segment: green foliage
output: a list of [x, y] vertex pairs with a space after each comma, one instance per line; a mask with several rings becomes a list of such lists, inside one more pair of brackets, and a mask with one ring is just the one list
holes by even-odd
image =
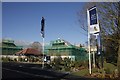
[[61, 56], [56, 57], [58, 58], [54, 58], [54, 61], [50, 64], [52, 64], [52, 67], [53, 65], [56, 70], [61, 70], [61, 66], [60, 68], [62, 60]]
[[22, 62], [24, 60], [22, 58], [18, 58], [18, 61]]
[[2, 57], [2, 61], [5, 62], [11, 61], [10, 60], [10, 58], [6, 57]]
[[114, 71], [117, 67], [110, 63], [104, 63], [104, 68], [107, 74], [108, 73], [109, 74], [110, 72], [110, 74], [114, 72]]
[[73, 63], [76, 69], [77, 68], [81, 68], [79, 67], [86, 68], [88, 67], [88, 61], [87, 60], [85, 61], [74, 61]]
[[74, 75], [80, 76], [84, 76], [90, 73], [88, 71], [90, 70], [87, 69], [83, 69], [77, 72], [71, 73]]
[[110, 74], [111, 73], [109, 68], [105, 68], [107, 69], [104, 69], [106, 73], [106, 74]]
[[15, 57], [13, 61], [16, 62], [17, 60]]
[[[104, 69], [92, 68], [92, 75], [94, 73], [98, 74], [97, 77], [101, 78], [105, 77], [105, 74], [109, 74], [110, 75], [114, 74], [114, 72], [117, 67], [112, 64], [108, 63], [104, 63]], [[88, 68], [86, 68], [79, 71], [71, 73], [74, 75], [81, 76], [89, 75], [89, 71]]]
[[70, 71], [71, 69], [71, 67], [65, 67], [65, 71]]
[[9, 62], [14, 61], [12, 58], [8, 57], [2, 57], [2, 61], [5, 62]]
[[65, 71], [70, 71], [71, 69], [71, 59], [69, 58], [63, 58], [65, 59], [61, 62], [63, 62]]
[[60, 57], [54, 58], [54, 61], [55, 65], [60, 65], [62, 60], [63, 59], [59, 56]]
[[55, 58], [54, 59], [50, 64], [50, 66], [51, 64], [53, 68], [57, 70], [59, 70], [62, 71], [60, 70], [65, 71], [70, 71], [71, 69], [71, 59], [69, 58], [64, 58], [64, 60], [61, 60], [63, 59], [59, 56]]

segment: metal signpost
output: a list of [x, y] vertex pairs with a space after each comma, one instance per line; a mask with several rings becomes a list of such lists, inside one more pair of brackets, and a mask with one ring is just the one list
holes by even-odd
[[94, 34], [92, 35], [100, 33], [99, 23], [98, 20], [98, 16], [96, 7], [92, 7], [94, 8], [87, 9], [87, 13], [88, 25], [88, 44], [89, 58], [89, 73], [91, 74], [92, 73], [91, 68], [91, 59], [90, 46], [90, 34]]

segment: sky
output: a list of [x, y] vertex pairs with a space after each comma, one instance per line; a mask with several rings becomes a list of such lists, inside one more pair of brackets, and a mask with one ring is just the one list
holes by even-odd
[[87, 36], [83, 34], [81, 34], [85, 32], [81, 29], [77, 19], [77, 12], [82, 9], [82, 8], [85, 3], [81, 2], [3, 2], [2, 5], [2, 38], [10, 38], [14, 40], [21, 40], [30, 42], [39, 41], [37, 42], [42, 42], [42, 38], [40, 34], [41, 26], [40, 24], [41, 18], [43, 15], [45, 19], [45, 43], [49, 43], [51, 41], [58, 39], [58, 38], [63, 39], [73, 44], [84, 44], [87, 40]]

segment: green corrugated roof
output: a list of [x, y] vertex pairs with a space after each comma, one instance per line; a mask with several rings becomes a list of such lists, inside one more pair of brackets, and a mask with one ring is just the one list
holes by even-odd
[[21, 46], [17, 46], [15, 45], [13, 40], [3, 40], [1, 44], [0, 42], [0, 48], [4, 48], [13, 49], [21, 49], [23, 47]]
[[[64, 40], [58, 39], [59, 40], [51, 41], [52, 46], [46, 49], [50, 49], [48, 50], [53, 49], [72, 49], [70, 48], [80, 49], [80, 48], [75, 46]], [[63, 43], [64, 43], [64, 44], [63, 45]]]
[[3, 46], [0, 48], [7, 48], [12, 49], [10, 48], [15, 49], [21, 49], [23, 47], [11, 47]]
[[[68, 45], [72, 45], [70, 43], [66, 41], [61, 39], [56, 39], [58, 40], [51, 41], [52, 46], [53, 45], [56, 44], [57, 45], [61, 45], [62, 43], [62, 46], [64, 42], [65, 43]], [[65, 44], [64, 43], [64, 45], [65, 45]]]

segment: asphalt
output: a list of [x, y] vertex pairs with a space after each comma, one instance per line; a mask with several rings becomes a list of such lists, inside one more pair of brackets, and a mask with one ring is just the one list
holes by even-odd
[[[49, 79], [62, 80], [94, 80], [92, 79], [93, 78], [88, 78], [76, 76], [66, 73], [58, 72], [51, 69], [42, 69], [40, 64], [31, 64], [21, 63], [7, 62], [3, 62], [2, 65], [2, 80], [10, 79], [15, 80], [19, 80], [17, 79], [21, 80], [25, 80], [23, 79], [30, 80], [34, 80], [32, 79], [36, 80], [37, 79], [42, 80]], [[97, 79], [93, 79], [95, 80], [99, 80]]]

